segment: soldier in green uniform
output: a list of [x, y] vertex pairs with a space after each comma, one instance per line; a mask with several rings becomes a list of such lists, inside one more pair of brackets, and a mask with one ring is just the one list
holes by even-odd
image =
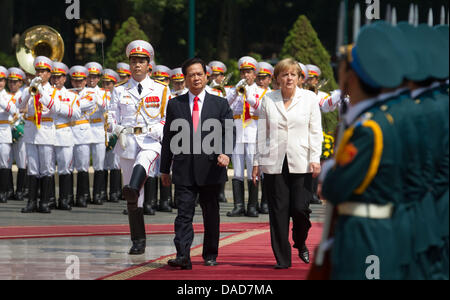
[[[445, 101], [436, 97], [434, 83], [435, 79], [443, 79], [448, 77], [448, 46], [436, 31], [424, 24], [414, 27], [405, 23], [400, 23], [399, 27], [407, 38], [407, 47], [414, 52], [418, 65], [418, 71], [407, 75], [408, 85], [411, 90], [411, 96], [418, 110], [416, 126], [417, 135], [420, 140], [420, 145], [417, 149], [420, 157], [420, 164], [422, 186], [419, 195], [419, 200], [414, 207], [415, 213], [412, 225], [414, 226], [413, 259], [411, 266], [411, 273], [412, 279], [445, 279], [442, 252], [444, 245], [443, 235], [448, 234], [448, 223], [445, 230], [445, 219], [448, 222], [448, 196], [444, 201], [447, 187], [442, 188], [439, 182], [445, 182], [448, 187], [448, 96]], [[441, 165], [445, 165], [446, 160], [447, 170], [440, 175]]]
[[[337, 218], [331, 259], [332, 279], [364, 279], [377, 278], [386, 279], [399, 279], [397, 263], [399, 256], [397, 247], [393, 216], [396, 207], [402, 200], [402, 190], [401, 169], [398, 163], [401, 159], [401, 147], [397, 132], [394, 128], [395, 119], [380, 108], [379, 97], [384, 88], [396, 88], [401, 85], [404, 75], [400, 55], [387, 34], [374, 25], [361, 29], [356, 45], [348, 48], [339, 68], [340, 86], [343, 93], [350, 95], [351, 106], [344, 119], [346, 130], [340, 141], [334, 166], [326, 175], [322, 192], [326, 199], [337, 208]], [[373, 274], [369, 272], [371, 262], [377, 266]]]

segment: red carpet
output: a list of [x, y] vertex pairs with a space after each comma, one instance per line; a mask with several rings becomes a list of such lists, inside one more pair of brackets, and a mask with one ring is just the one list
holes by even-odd
[[[67, 226], [60, 225], [56, 226], [31, 226], [9, 227], [0, 227], [0, 240], [5, 239], [47, 238], [71, 237], [84, 236], [99, 236], [122, 235], [128, 235], [130, 234], [128, 225], [85, 225]], [[239, 232], [267, 227], [265, 223], [244, 223], [234, 224], [223, 223], [221, 226], [221, 232]], [[148, 234], [170, 234], [174, 233], [174, 224], [148, 224], [146, 227]], [[196, 233], [204, 233], [203, 224], [194, 224], [194, 229]]]
[[[285, 270], [276, 270], [272, 268], [276, 263], [271, 247], [269, 227], [266, 224], [265, 228], [261, 228], [241, 233], [238, 233], [221, 240], [221, 245], [218, 258], [219, 266], [215, 267], [204, 267], [201, 255], [202, 246], [198, 247], [192, 249], [192, 253], [193, 271], [183, 271], [174, 269], [167, 266], [167, 261], [175, 256], [174, 255], [160, 258], [160, 259], [101, 278], [103, 280], [303, 280], [307, 277], [310, 266], [303, 263], [298, 257], [296, 248], [292, 252], [292, 268]], [[308, 247], [312, 253], [319, 243], [321, 238], [322, 224], [313, 224], [307, 243]]]

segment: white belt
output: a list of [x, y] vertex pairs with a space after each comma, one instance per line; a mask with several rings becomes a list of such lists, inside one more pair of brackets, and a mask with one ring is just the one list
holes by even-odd
[[391, 219], [394, 209], [394, 205], [392, 204], [381, 205], [360, 203], [352, 202], [346, 202], [337, 206], [339, 215], [359, 217], [363, 218], [374, 219]]
[[127, 127], [124, 132], [127, 134], [139, 135], [143, 135], [147, 134], [151, 132], [151, 127], [150, 129], [146, 127]]

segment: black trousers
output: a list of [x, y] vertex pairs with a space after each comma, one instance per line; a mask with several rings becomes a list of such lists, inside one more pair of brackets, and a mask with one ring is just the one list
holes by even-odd
[[286, 157], [284, 162], [282, 174], [276, 175], [264, 174], [269, 207], [269, 211], [272, 248], [277, 262], [280, 266], [289, 267], [292, 265], [291, 258], [292, 251], [289, 239], [289, 234], [290, 220], [292, 217], [293, 223], [293, 229], [292, 236], [295, 243], [293, 247], [300, 250], [304, 249], [308, 234], [311, 227], [310, 216], [311, 212], [310, 207], [312, 174], [290, 174]]
[[177, 251], [177, 257], [186, 257], [190, 259], [190, 250], [194, 237], [193, 220], [195, 213], [197, 195], [199, 195], [199, 200], [203, 215], [204, 229], [203, 256], [204, 260], [217, 259], [218, 254], [220, 231], [220, 219], [219, 202], [218, 197], [220, 192], [221, 184], [213, 185], [201, 187], [197, 186], [187, 186], [175, 185], [175, 191], [176, 199], [178, 206], [178, 215], [175, 221], [175, 237], [174, 241]]

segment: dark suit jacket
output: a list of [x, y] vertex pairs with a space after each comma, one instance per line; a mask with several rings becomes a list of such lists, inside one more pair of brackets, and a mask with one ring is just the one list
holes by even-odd
[[[189, 104], [189, 94], [187, 93], [169, 101], [166, 114], [166, 123], [164, 129], [164, 135], [162, 147], [160, 171], [164, 174], [170, 174], [172, 166], [172, 180], [174, 184], [186, 186], [202, 186], [225, 183], [228, 179], [227, 172], [227, 168], [219, 167], [217, 159], [219, 155], [224, 154], [231, 158], [235, 143], [236, 136], [234, 126], [227, 129], [225, 125], [226, 119], [228, 124], [233, 124], [233, 113], [226, 99], [206, 93], [201, 115], [201, 122], [212, 119], [220, 121], [221, 125], [222, 145], [215, 145], [222, 151], [211, 154], [205, 154], [204, 149], [201, 149], [201, 154], [193, 154], [193, 130], [192, 113]], [[171, 142], [174, 136], [181, 133], [181, 128], [176, 131], [170, 131], [172, 123], [178, 119], [183, 119], [189, 123], [190, 131], [190, 141], [183, 140], [182, 143], [186, 142], [190, 142], [190, 152], [174, 155], [171, 148]], [[213, 131], [205, 131], [201, 130], [201, 142]], [[226, 134], [225, 130], [231, 130], [234, 132]], [[199, 124], [198, 131], [200, 132], [202, 124]], [[228, 143], [228, 147], [225, 147], [225, 143]], [[229, 146], [231, 142], [233, 147]]]

